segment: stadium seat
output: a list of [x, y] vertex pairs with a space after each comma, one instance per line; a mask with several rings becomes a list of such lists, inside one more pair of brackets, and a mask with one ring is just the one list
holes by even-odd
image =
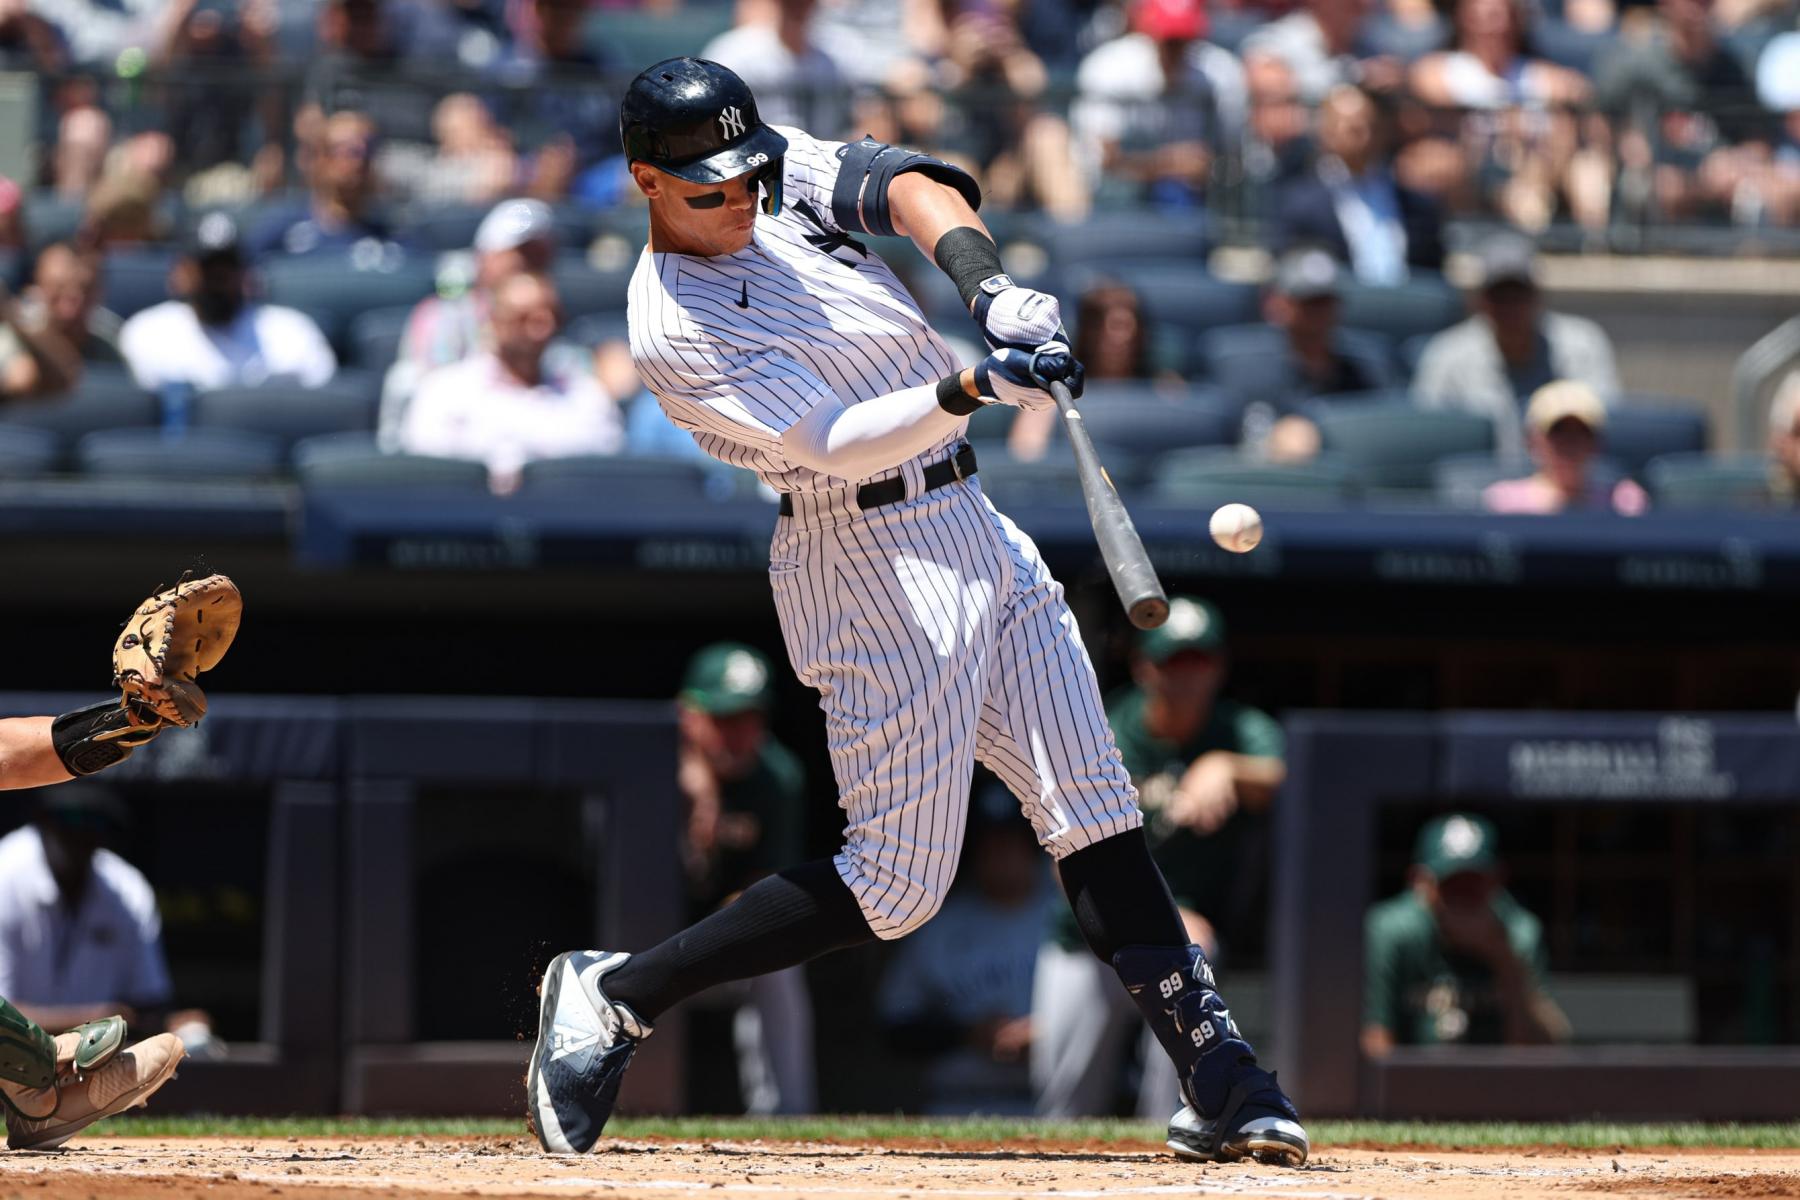
[[349, 340], [350, 323], [360, 314], [384, 308], [410, 305], [435, 291], [435, 276], [429, 260], [415, 256], [383, 261], [380, 266], [366, 267], [353, 255], [320, 255], [301, 258], [275, 258], [260, 268], [268, 301], [297, 308], [314, 318], [342, 358], [351, 359]]
[[[1254, 402], [1276, 404], [1302, 393], [1287, 351], [1284, 331], [1261, 323], [1210, 330], [1200, 336], [1199, 349], [1209, 380], [1239, 411]], [[1386, 389], [1399, 385], [1388, 340], [1377, 334], [1340, 328], [1333, 339], [1336, 352], [1356, 363], [1375, 388]]]
[[1111, 270], [1126, 269], [1128, 264], [1160, 265], [1182, 260], [1203, 271], [1210, 240], [1205, 213], [1173, 214], [1140, 211], [1098, 213], [1079, 223], [1065, 223], [1047, 219], [1038, 220], [1027, 232], [1031, 239], [1046, 248], [1052, 260], [1062, 267], [1094, 267]]
[[105, 256], [103, 272], [102, 306], [123, 318], [127, 318], [168, 298], [168, 277], [176, 257], [175, 250], [165, 247], [143, 246], [112, 250]]
[[1137, 292], [1150, 326], [1152, 355], [1158, 366], [1184, 373], [1194, 372], [1199, 362], [1198, 337], [1209, 329], [1254, 323], [1260, 318], [1260, 292], [1254, 285], [1216, 279], [1195, 263], [1124, 264], [1114, 271], [1088, 267], [1067, 274], [1064, 295], [1064, 312], [1074, 314], [1080, 293], [1100, 282], [1120, 282]]
[[1464, 510], [1480, 510], [1483, 506], [1483, 494], [1488, 486], [1501, 480], [1521, 478], [1531, 473], [1533, 469], [1529, 463], [1516, 460], [1506, 460], [1488, 453], [1454, 455], [1438, 460], [1432, 467], [1433, 489], [1439, 501], [1447, 507]]
[[411, 487], [484, 493], [488, 491], [488, 473], [484, 464], [474, 461], [402, 454], [383, 454], [370, 434], [327, 434], [297, 442], [291, 458], [302, 486], [310, 488], [336, 487], [349, 488]]
[[57, 466], [61, 451], [61, 439], [51, 431], [23, 426], [0, 424], [0, 478], [25, 478], [49, 473]]
[[1493, 451], [1494, 427], [1487, 418], [1456, 411], [1426, 410], [1403, 404], [1375, 403], [1321, 403], [1309, 409], [1319, 427], [1324, 449], [1341, 459], [1354, 478], [1364, 487], [1427, 488], [1433, 484], [1432, 471], [1438, 460], [1454, 455]]
[[194, 403], [194, 422], [200, 428], [232, 429], [259, 433], [277, 439], [285, 448], [302, 439], [326, 433], [368, 431], [374, 427], [375, 398], [351, 380], [346, 385], [308, 389], [292, 383], [273, 382], [253, 387], [233, 387], [198, 393]]
[[1655, 507], [1685, 509], [1724, 509], [1769, 507], [1774, 499], [1770, 490], [1769, 461], [1760, 455], [1712, 455], [1688, 453], [1666, 455], [1652, 460], [1644, 470], [1645, 480]]
[[975, 446], [979, 462], [979, 478], [982, 491], [1001, 509], [1047, 505], [1084, 505], [1079, 475], [1071, 454], [1052, 454], [1039, 461], [1023, 462], [1008, 458], [1002, 445], [985, 444]]
[[1165, 455], [1154, 465], [1149, 496], [1157, 503], [1208, 510], [1229, 502], [1241, 502], [1272, 510], [1311, 510], [1340, 508], [1348, 502], [1352, 491], [1348, 470], [1328, 458], [1294, 465], [1274, 464], [1247, 459], [1234, 450], [1214, 447], [1177, 451]]
[[620, 311], [592, 314], [572, 320], [563, 331], [561, 336], [562, 340], [590, 348], [611, 340], [628, 340], [629, 332], [625, 312]]
[[1609, 412], [1603, 441], [1605, 453], [1633, 476], [1639, 476], [1649, 461], [1664, 455], [1701, 453], [1707, 448], [1707, 418], [1697, 407], [1677, 407], [1678, 404], [1697, 405], [1694, 401], [1675, 401], [1627, 393]]
[[1014, 421], [1020, 410], [1012, 406], [997, 404], [990, 404], [980, 407], [970, 415], [966, 435], [971, 441], [988, 442], [1004, 446]]
[[12, 424], [46, 430], [68, 440], [95, 430], [156, 425], [159, 419], [159, 408], [155, 398], [138, 386], [124, 369], [89, 367], [73, 394], [63, 398], [16, 403], [7, 406], [6, 419]]
[[395, 361], [413, 305], [398, 305], [360, 313], [351, 321], [348, 337], [348, 360], [358, 368], [383, 374]]
[[1390, 287], [1371, 287], [1346, 280], [1341, 288], [1342, 303], [1341, 322], [1344, 327], [1381, 334], [1397, 344], [1415, 336], [1434, 333], [1462, 321], [1467, 314], [1462, 294], [1442, 277], [1419, 273], [1402, 284]]
[[559, 256], [550, 273], [558, 291], [565, 317], [572, 318], [600, 313], [622, 313], [626, 310], [628, 284], [635, 267], [635, 261], [628, 261], [615, 269], [601, 270], [591, 265], [580, 255], [566, 254]]
[[1107, 381], [1091, 385], [1080, 402], [1083, 420], [1094, 442], [1115, 447], [1140, 458], [1182, 448], [1235, 443], [1240, 432], [1237, 410], [1211, 389], [1196, 389], [1174, 398], [1163, 394], [1147, 383]]
[[80, 198], [68, 198], [50, 190], [34, 190], [26, 194], [24, 202], [24, 226], [32, 248], [37, 250], [53, 242], [70, 240], [79, 228], [84, 210], [84, 200]]
[[76, 466], [87, 475], [114, 477], [241, 479], [272, 477], [280, 473], [285, 456], [279, 438], [232, 429], [193, 429], [178, 437], [170, 437], [156, 429], [110, 429], [85, 435], [76, 445]]
[[610, 506], [702, 501], [710, 499], [708, 466], [699, 460], [659, 457], [585, 455], [532, 461], [523, 466], [520, 493], [565, 495]]

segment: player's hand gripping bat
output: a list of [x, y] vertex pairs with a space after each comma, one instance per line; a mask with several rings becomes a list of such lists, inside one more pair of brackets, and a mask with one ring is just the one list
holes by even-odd
[[1157, 628], [1168, 618], [1168, 600], [1130, 516], [1099, 459], [1084, 422], [1066, 385], [1054, 381], [1049, 388], [1060, 412], [1076, 459], [1084, 498], [1102, 555], [1115, 587], [1133, 625], [1141, 629]]

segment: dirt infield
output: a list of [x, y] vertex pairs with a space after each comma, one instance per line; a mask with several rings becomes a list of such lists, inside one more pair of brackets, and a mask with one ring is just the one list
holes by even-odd
[[332, 1198], [491, 1196], [604, 1196], [614, 1200], [673, 1200], [684, 1195], [819, 1200], [997, 1200], [1050, 1194], [1061, 1200], [1170, 1195], [1245, 1195], [1312, 1200], [1358, 1197], [1517, 1197], [1590, 1193], [1613, 1198], [1800, 1197], [1800, 1151], [1602, 1152], [1549, 1149], [1499, 1152], [1321, 1149], [1303, 1171], [1248, 1165], [1194, 1165], [1143, 1147], [1029, 1146], [994, 1148], [747, 1142], [617, 1141], [584, 1158], [547, 1158], [524, 1138], [82, 1139], [62, 1153], [0, 1153], [0, 1200], [155, 1198], [200, 1195], [219, 1200], [261, 1200], [273, 1196]]

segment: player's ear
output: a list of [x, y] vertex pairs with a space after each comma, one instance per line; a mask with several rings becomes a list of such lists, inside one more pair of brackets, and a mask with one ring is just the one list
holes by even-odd
[[660, 174], [655, 168], [643, 163], [631, 163], [630, 168], [633, 179], [641, 193], [648, 199], [658, 199], [662, 194]]

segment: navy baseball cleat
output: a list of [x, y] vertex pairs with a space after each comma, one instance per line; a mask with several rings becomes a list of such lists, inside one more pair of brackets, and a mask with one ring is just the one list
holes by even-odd
[[1213, 972], [1199, 946], [1179, 947], [1133, 946], [1122, 948], [1113, 957], [1113, 966], [1177, 1068], [1184, 1105], [1169, 1123], [1167, 1146], [1183, 1158], [1211, 1161], [1233, 1161], [1245, 1158], [1296, 1167], [1305, 1164], [1311, 1147], [1296, 1110], [1280, 1088], [1274, 1074], [1261, 1068], [1216, 988]]
[[629, 954], [574, 950], [556, 956], [547, 967], [540, 989], [540, 1027], [527, 1074], [528, 1120], [544, 1151], [554, 1154], [586, 1153], [596, 1144], [615, 1104], [620, 1084], [638, 1043], [653, 1030], [627, 1006], [608, 999], [601, 987], [602, 977], [628, 960]]

